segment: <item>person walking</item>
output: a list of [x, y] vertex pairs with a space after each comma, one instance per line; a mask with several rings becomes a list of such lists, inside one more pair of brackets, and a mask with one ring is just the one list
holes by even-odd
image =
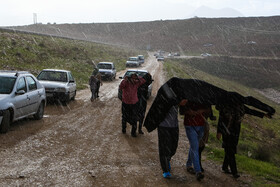
[[210, 128], [210, 126], [207, 120], [209, 118], [211, 120], [216, 120], [216, 116], [213, 115], [213, 113], [211, 105], [210, 104], [207, 108], [205, 113], [204, 114], [205, 119], [204, 132], [203, 136], [199, 142], [199, 161], [202, 173], [203, 171], [204, 173], [204, 168], [202, 166], [201, 161], [202, 153], [208, 140]]
[[[172, 106], [165, 118], [159, 125], [158, 128], [158, 140], [159, 154], [160, 162], [163, 173], [163, 177], [166, 178], [170, 178], [171, 176], [171, 166], [170, 162], [173, 155], [174, 156], [176, 152], [178, 145], [179, 136], [178, 115], [178, 106]], [[182, 100], [179, 105], [184, 105], [188, 101], [186, 100]]]
[[152, 82], [153, 81], [151, 75], [147, 73], [147, 74], [142, 77], [147, 81], [145, 83], [141, 85], [138, 89], [137, 94], [139, 101], [139, 107], [138, 116], [139, 114], [138, 121], [139, 121], [138, 132], [140, 134], [144, 134], [143, 130], [142, 132], [142, 127], [144, 120], [147, 106], [148, 94], [148, 88], [149, 86]]
[[91, 99], [90, 99], [92, 103], [96, 98], [96, 95], [97, 81], [96, 77], [93, 75], [91, 75], [89, 79], [89, 83], [91, 92]]
[[166, 178], [170, 178], [171, 176], [170, 172], [171, 168], [170, 162], [173, 155], [175, 155], [178, 145], [179, 134], [178, 119], [178, 106], [173, 106], [169, 111], [166, 117], [163, 122], [161, 122], [158, 128], [158, 140], [159, 154], [160, 162], [163, 173], [163, 177]]
[[201, 169], [199, 161], [199, 143], [201, 138], [203, 137], [204, 131], [205, 120], [204, 113], [208, 111], [206, 105], [198, 104], [199, 103], [188, 102], [185, 106], [180, 108], [180, 114], [184, 114], [184, 124], [186, 132], [187, 137], [189, 141], [190, 147], [188, 155], [188, 158], [186, 163], [187, 171], [192, 174], [195, 174], [198, 181], [199, 181], [205, 177], [201, 171]]
[[138, 77], [137, 74], [131, 74], [130, 76], [126, 76], [119, 86], [120, 90], [122, 90], [122, 133], [126, 134], [126, 124], [127, 122], [131, 124], [132, 125], [131, 134], [132, 137], [137, 137], [136, 133], [138, 116], [137, 111], [138, 113], [138, 102], [139, 100], [137, 95], [137, 91], [140, 86], [146, 82], [146, 80], [141, 77]]
[[96, 87], [96, 92], [95, 90], [96, 96], [97, 99], [99, 96], [99, 92], [100, 86], [102, 86], [103, 85], [101, 77], [101, 75], [99, 72], [96, 76], [97, 80]]
[[[264, 117], [271, 118], [271, 116], [262, 112], [251, 109], [245, 106], [244, 104], [236, 102], [227, 102], [226, 104], [216, 105], [216, 109], [219, 110], [219, 117], [217, 130], [217, 134], [216, 136], [219, 141], [222, 135], [222, 146], [224, 149], [225, 154], [223, 163], [222, 168], [223, 171], [228, 174], [232, 174], [234, 178], [239, 178], [240, 176], [238, 173], [236, 163], [235, 155], [237, 152], [237, 147], [239, 139], [240, 132], [241, 126], [241, 122], [245, 114], [253, 115], [262, 118]], [[229, 169], [230, 166], [230, 171]]]

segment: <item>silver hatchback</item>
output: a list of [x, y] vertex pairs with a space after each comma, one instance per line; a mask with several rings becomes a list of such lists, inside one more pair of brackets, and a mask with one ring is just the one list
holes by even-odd
[[46, 96], [44, 87], [40, 84], [35, 76], [28, 72], [12, 71], [0, 71], [0, 132], [3, 133], [7, 132], [11, 123], [14, 121], [33, 115], [35, 119], [40, 119], [43, 117], [45, 104], [46, 104]]

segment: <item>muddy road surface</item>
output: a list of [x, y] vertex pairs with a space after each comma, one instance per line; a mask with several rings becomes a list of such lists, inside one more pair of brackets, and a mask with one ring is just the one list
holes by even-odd
[[[182, 119], [180, 117], [180, 131], [179, 146], [176, 154], [171, 161], [172, 171], [172, 179], [163, 179], [158, 156], [157, 131], [148, 133], [144, 127], [144, 135], [139, 135], [135, 138], [130, 136], [131, 125], [128, 126], [126, 135], [121, 133], [121, 103], [117, 96], [118, 86], [121, 80], [117, 79], [111, 82], [105, 80], [100, 89], [100, 98], [90, 103], [90, 90], [86, 89], [78, 92], [75, 101], [71, 101], [67, 106], [56, 104], [50, 104], [46, 106], [44, 118], [38, 121], [31, 119], [22, 120], [12, 124], [10, 131], [5, 134], [0, 134], [0, 186], [123, 186], [247, 186], [250, 182], [250, 177], [244, 174], [237, 180], [221, 172], [221, 166], [202, 157], [205, 172], [205, 177], [200, 183], [196, 180], [194, 175], [187, 173], [185, 165], [189, 146], [182, 123]], [[149, 100], [148, 110], [159, 88], [165, 81], [161, 62], [157, 62], [152, 54], [140, 68], [149, 70], [154, 79], [152, 96]], [[118, 72], [117, 77], [122, 76], [125, 71]]]

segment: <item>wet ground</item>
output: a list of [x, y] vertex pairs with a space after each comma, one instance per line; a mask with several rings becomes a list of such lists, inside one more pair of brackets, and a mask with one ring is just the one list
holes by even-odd
[[[22, 120], [13, 124], [9, 132], [5, 134], [0, 134], [0, 186], [248, 186], [251, 178], [244, 173], [238, 181], [221, 172], [221, 166], [203, 157], [203, 164], [205, 171], [205, 178], [199, 183], [192, 174], [187, 173], [185, 165], [189, 145], [180, 118], [180, 133], [179, 146], [176, 154], [171, 161], [173, 179], [164, 179], [160, 168], [157, 143], [157, 130], [149, 133], [144, 129], [145, 134], [134, 138], [130, 136], [130, 128], [128, 124], [127, 134], [121, 134], [121, 103], [117, 96], [118, 86], [121, 80], [117, 79], [112, 82], [105, 80], [100, 89], [100, 98], [90, 103], [90, 89], [78, 91], [76, 100], [65, 106], [58, 104], [47, 104], [44, 118], [38, 121], [31, 119]], [[162, 67], [162, 62], [157, 62], [152, 53], [141, 68], [149, 70], [154, 79], [152, 96], [149, 101], [148, 109], [159, 87], [165, 82]], [[117, 77], [122, 76], [125, 71], [118, 73]]]

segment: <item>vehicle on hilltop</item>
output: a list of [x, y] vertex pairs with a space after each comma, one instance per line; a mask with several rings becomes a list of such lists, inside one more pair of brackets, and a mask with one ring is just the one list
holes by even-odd
[[126, 67], [135, 66], [135, 67], [139, 67], [140, 66], [139, 59], [138, 57], [129, 57], [128, 61], [126, 63]]
[[142, 55], [138, 55], [139, 63], [142, 64], [145, 62], [145, 57]]

